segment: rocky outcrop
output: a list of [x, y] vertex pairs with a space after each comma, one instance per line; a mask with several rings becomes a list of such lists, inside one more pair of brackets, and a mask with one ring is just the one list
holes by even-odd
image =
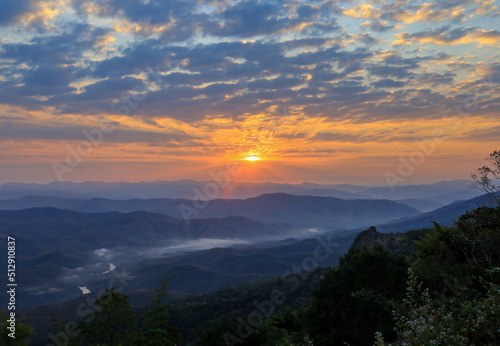
[[393, 253], [407, 256], [416, 249], [414, 242], [423, 238], [426, 233], [430, 231], [429, 229], [416, 230], [403, 233], [380, 233], [373, 226], [368, 229], [359, 233], [351, 246], [351, 249], [372, 248], [377, 245], [379, 245]]

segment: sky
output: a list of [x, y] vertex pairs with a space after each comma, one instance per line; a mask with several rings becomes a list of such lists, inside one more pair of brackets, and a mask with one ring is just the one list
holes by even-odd
[[53, 181], [146, 181], [192, 179], [206, 181], [227, 171], [233, 181], [347, 183], [370, 185], [402, 185], [468, 178], [492, 151], [500, 149], [500, 11], [495, 0], [398, 1], [345, 1], [101, 0], [19, 0], [0, 3], [0, 182], [47, 183]]

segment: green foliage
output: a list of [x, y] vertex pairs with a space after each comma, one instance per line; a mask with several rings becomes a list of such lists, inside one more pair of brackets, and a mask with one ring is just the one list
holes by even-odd
[[136, 317], [133, 312], [127, 296], [120, 293], [113, 288], [105, 289], [105, 294], [96, 300], [94, 305], [98, 310], [94, 312], [83, 322], [79, 325], [80, 333], [80, 343], [84, 345], [106, 344], [109, 345], [123, 345], [136, 338], [137, 334], [136, 321]]
[[142, 327], [140, 336], [137, 339], [136, 344], [146, 346], [163, 345], [172, 346], [181, 341], [182, 337], [178, 329], [178, 328], [168, 325], [168, 313], [167, 306], [161, 302], [167, 295], [167, 287], [169, 279], [164, 279], [156, 289], [156, 294], [152, 302], [152, 308], [143, 315], [144, 326]]
[[485, 269], [500, 265], [500, 208], [493, 208], [483, 207], [468, 212], [459, 218], [453, 227], [442, 227], [436, 224], [435, 230], [431, 232], [422, 240], [417, 242], [417, 251], [412, 255], [415, 260], [413, 265], [414, 269], [430, 289], [435, 292], [443, 291], [444, 287], [443, 282], [454, 282], [460, 285], [469, 286], [473, 285], [478, 286], [479, 282], [477, 278], [483, 274]]
[[2, 345], [9, 346], [23, 346], [28, 345], [28, 340], [30, 335], [34, 334], [34, 329], [30, 326], [23, 323], [24, 319], [16, 319], [15, 326], [15, 339], [9, 336], [13, 332], [7, 328], [11, 326], [8, 320], [11, 317], [4, 311], [0, 311], [0, 340], [2, 341]]
[[247, 316], [239, 314], [234, 318], [230, 318], [224, 317], [202, 333], [198, 339], [196, 344], [202, 346], [239, 345], [246, 346], [252, 346], [256, 345], [265, 346], [312, 346], [313, 342], [306, 332], [301, 331], [301, 324], [296, 313], [287, 309], [281, 316], [273, 315], [268, 319], [259, 327], [253, 327], [241, 321], [245, 321]]
[[[79, 331], [79, 337], [71, 344], [80, 345], [108, 346], [121, 345], [148, 346], [161, 345], [172, 346], [181, 341], [182, 338], [177, 328], [168, 325], [168, 319], [167, 307], [162, 303], [162, 299], [167, 295], [167, 288], [168, 280], [164, 280], [156, 289], [157, 293], [152, 302], [152, 308], [145, 313], [139, 320], [134, 313], [130, 304], [128, 301], [128, 297], [116, 291], [115, 288], [106, 289], [104, 295], [97, 299], [94, 304], [97, 311], [90, 314], [88, 318], [81, 322], [78, 327]], [[61, 324], [55, 319], [56, 326]]]
[[[397, 337], [397, 345], [498, 345], [500, 341], [500, 317], [498, 313], [500, 306], [500, 286], [482, 279], [487, 289], [487, 294], [473, 299], [463, 299], [463, 295], [452, 298], [447, 304], [438, 305], [435, 300], [432, 300], [428, 289], [423, 289], [423, 284], [419, 282], [413, 271], [409, 269], [409, 277], [407, 291], [407, 296], [404, 302], [407, 309], [405, 313], [395, 313]], [[391, 345], [384, 341], [381, 333], [376, 333], [375, 337], [377, 345]], [[496, 267], [493, 272], [500, 271]]]
[[[173, 324], [179, 327], [186, 344], [193, 342], [208, 330], [217, 341], [212, 343], [204, 342], [199, 342], [200, 345], [208, 344], [213, 345], [220, 345], [225, 343], [222, 337], [225, 331], [233, 335], [237, 335], [238, 323], [231, 325], [227, 321], [234, 321], [239, 312], [244, 320], [257, 309], [255, 304], [261, 304], [265, 301], [269, 301], [273, 292], [282, 292], [286, 299], [280, 304], [274, 304], [274, 309], [266, 315], [275, 315], [280, 316], [289, 311], [296, 315], [300, 322], [296, 326], [296, 330], [302, 330], [301, 326], [306, 324], [304, 314], [302, 310], [310, 306], [312, 293], [319, 282], [321, 276], [328, 270], [325, 268], [319, 268], [312, 270], [288, 275], [284, 277], [261, 282], [252, 283], [231, 287], [207, 294], [196, 296], [192, 296], [179, 300], [171, 302], [169, 312]], [[279, 325], [279, 328], [289, 328], [284, 325]]]
[[417, 250], [411, 255], [414, 260], [412, 267], [432, 291], [438, 292], [442, 290], [444, 282], [453, 282], [457, 280], [463, 285], [470, 285], [472, 277], [478, 274], [477, 270], [466, 263], [462, 258], [460, 246], [457, 242], [456, 227], [443, 227], [436, 224], [435, 229], [431, 232], [427, 233], [424, 239], [416, 242]]
[[380, 247], [376, 247], [372, 249], [350, 250], [348, 254], [341, 258], [339, 266], [329, 271], [324, 277], [314, 294], [309, 314], [310, 329], [317, 345], [340, 345], [346, 342], [353, 344], [368, 344], [373, 342], [373, 336], [376, 331], [381, 331], [385, 334], [390, 336], [394, 327], [392, 312], [396, 306], [396, 302], [403, 299], [406, 276], [408, 265], [404, 257], [395, 255]]
[[500, 207], [496, 208], [483, 207], [468, 212], [460, 217], [456, 223], [456, 233], [452, 235], [454, 240], [457, 244], [457, 248], [461, 253], [460, 259], [471, 266], [479, 268], [488, 268], [500, 265]]
[[467, 345], [469, 341], [466, 337], [457, 333], [457, 324], [451, 311], [445, 306], [436, 306], [430, 296], [428, 288], [423, 289], [423, 284], [419, 281], [414, 273], [410, 268], [407, 292], [407, 297], [403, 301], [407, 308], [406, 314], [399, 313], [395, 312], [396, 328], [398, 336], [397, 341], [402, 345]]

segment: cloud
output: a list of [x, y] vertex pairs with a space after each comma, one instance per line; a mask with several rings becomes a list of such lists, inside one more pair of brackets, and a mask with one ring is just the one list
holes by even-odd
[[452, 72], [447, 72], [443, 73], [423, 73], [419, 74], [416, 80], [418, 83], [431, 85], [432, 87], [437, 86], [442, 84], [446, 84], [451, 85], [455, 80], [456, 74]]
[[361, 28], [367, 28], [382, 33], [387, 31], [394, 30], [398, 27], [395, 23], [394, 25], [389, 25], [387, 20], [371, 20], [373, 21], [368, 21], [361, 24]]
[[33, 293], [33, 294], [37, 296], [41, 295], [52, 294], [58, 293], [58, 294], [63, 291], [64, 291], [63, 289], [54, 287], [49, 287], [45, 289], [43, 289], [38, 291]]
[[[107, 0], [97, 1], [50, 2], [51, 8], [60, 3], [64, 7], [57, 16], [59, 21], [45, 31], [33, 31], [23, 37], [12, 36], [1, 48], [0, 103], [17, 107], [26, 113], [43, 112], [67, 120], [62, 127], [58, 123], [36, 124], [12, 122], [12, 134], [2, 128], [7, 138], [50, 140], [68, 140], [81, 137], [82, 124], [71, 125], [71, 119], [80, 115], [108, 115], [126, 123], [129, 116], [137, 128], [121, 127], [108, 137], [111, 142], [160, 144], [162, 140], [169, 149], [174, 145], [206, 145], [188, 133], [198, 131], [199, 124], [231, 119], [236, 128], [255, 114], [268, 114], [276, 104], [286, 104], [302, 117], [301, 122], [317, 118], [354, 123], [401, 119], [415, 119], [437, 116], [438, 110], [450, 106], [453, 94], [471, 83], [457, 68], [476, 66], [479, 75], [487, 68], [472, 57], [483, 44], [494, 53], [499, 41], [499, 31], [489, 28], [473, 15], [463, 24], [464, 13], [475, 13], [493, 4], [485, 0], [448, 0], [431, 4], [417, 4], [407, 1], [352, 3], [342, 8], [335, 2], [214, 1]], [[277, 139], [304, 139], [306, 130], [293, 129], [273, 137]], [[9, 11], [19, 14], [38, 11], [27, 2], [19, 2]], [[428, 48], [428, 57], [404, 45], [418, 44], [423, 52], [427, 44], [439, 44], [441, 52]], [[446, 47], [463, 43], [476, 43], [473, 48], [465, 47], [464, 53]], [[169, 121], [182, 123], [186, 131], [178, 133], [168, 128]], [[129, 96], [146, 85], [138, 103]], [[436, 23], [422, 31], [416, 22]], [[387, 41], [393, 31], [397, 34], [394, 47]], [[334, 131], [322, 138], [341, 138]], [[485, 110], [492, 111], [496, 105], [490, 101]], [[127, 108], [117, 112], [116, 103]], [[342, 137], [353, 141], [368, 138]], [[75, 12], [65, 10], [70, 5]]]
[[358, 142], [360, 139], [360, 137], [356, 135], [338, 133], [330, 132], [319, 132], [314, 135], [314, 136], [310, 138], [310, 141], [333, 142], [332, 141], [338, 142], [336, 141], [345, 142]]
[[[375, 30], [382, 32], [387, 30], [388, 25], [388, 21], [400, 23], [409, 24], [416, 22], [442, 22], [446, 21], [459, 22], [464, 22], [467, 18], [464, 4], [454, 1], [450, 3], [443, 2], [441, 3], [425, 3], [414, 6], [412, 2], [404, 1], [395, 1], [376, 7], [370, 4], [362, 4], [345, 9], [341, 12], [346, 16], [359, 19], [369, 19], [373, 21], [363, 22], [364, 26], [370, 26]], [[389, 25], [390, 28], [395, 28], [396, 24]]]
[[375, 132], [360, 132], [356, 134], [324, 131], [317, 132], [314, 136], [310, 137], [308, 141], [315, 142], [334, 142], [357, 143], [365, 143], [374, 142], [381, 143], [404, 142], [411, 142], [421, 140], [421, 139], [415, 131], [409, 130], [402, 128], [394, 128], [390, 130], [379, 130]]
[[101, 99], [113, 101], [116, 99], [120, 99], [122, 93], [131, 91], [135, 88], [143, 85], [142, 80], [136, 78], [128, 77], [121, 78], [111, 78], [99, 81], [93, 84], [90, 84], [84, 87], [84, 90], [80, 93], [73, 96], [74, 101], [83, 100], [94, 100]]
[[495, 5], [495, 0], [475, 0], [475, 2], [481, 4], [475, 8], [475, 13], [482, 16], [499, 16], [500, 13], [498, 11], [498, 6]]
[[8, 24], [16, 23], [21, 15], [28, 12], [32, 10], [34, 6], [31, 0], [21, 0], [17, 1], [2, 1], [0, 4], [0, 26], [10, 25]]
[[94, 254], [100, 257], [106, 256], [106, 255], [110, 254], [111, 251], [105, 248], [101, 248], [101, 249], [94, 250]]
[[350, 17], [356, 18], [373, 19], [377, 19], [381, 17], [382, 16], [382, 12], [380, 9], [376, 8], [372, 5], [368, 4], [360, 4], [360, 5], [349, 8], [350, 9], [343, 10], [343, 14]]
[[[60, 140], [71, 140], [78, 141], [87, 139], [83, 133], [83, 129], [91, 132], [92, 128], [73, 126], [54, 126], [17, 123], [7, 121], [0, 124], [0, 137], [4, 139], [20, 140], [25, 139]], [[159, 143], [182, 142], [198, 138], [181, 132], [167, 133], [153, 132], [124, 129], [117, 129], [112, 132], [105, 135], [104, 141], [111, 143], [139, 143], [141, 142], [150, 143], [161, 142]]]
[[376, 37], [372, 36], [368, 33], [365, 33], [356, 35], [350, 34], [348, 34], [349, 39], [353, 41], [354, 42], [361, 42], [367, 45], [375, 44], [378, 43], [382, 42], [382, 40]]
[[[484, 79], [482, 84], [491, 84], [495, 83], [496, 85], [500, 84], [500, 64], [499, 62], [487, 63], [481, 62], [475, 65], [475, 69], [480, 76]], [[489, 90], [492, 91], [494, 90]]]
[[390, 77], [395, 77], [400, 79], [409, 78], [413, 78], [415, 75], [415, 70], [420, 67], [420, 62], [424, 59], [420, 58], [405, 58], [398, 54], [393, 53], [387, 55], [380, 59], [378, 63], [374, 63], [367, 66], [367, 69], [369, 73], [376, 76], [385, 78]]
[[382, 79], [375, 82], [371, 83], [371, 85], [377, 88], [399, 88], [404, 86], [408, 84], [408, 82], [406, 81], [401, 81], [390, 79]]
[[460, 5], [439, 9], [439, 5], [435, 3], [424, 3], [407, 10], [406, 9], [398, 10], [392, 13], [392, 18], [398, 21], [408, 24], [415, 22], [438, 22], [447, 21], [462, 22], [466, 20], [466, 16], [465, 9]]
[[469, 141], [484, 142], [494, 142], [498, 143], [500, 140], [500, 126], [496, 126], [488, 129], [479, 129], [475, 130], [467, 131], [461, 134], [459, 138], [461, 140]]
[[493, 46], [500, 46], [500, 31], [492, 29], [488, 31], [474, 27], [450, 29], [446, 26], [432, 30], [426, 30], [411, 34], [407, 32], [396, 34], [397, 41], [392, 42], [396, 45], [408, 45], [413, 43], [411, 42], [427, 43], [431, 43], [439, 45], [452, 45], [472, 43], [478, 43]]
[[302, 132], [297, 132], [299, 133], [288, 134], [280, 133], [282, 134], [277, 134], [275, 137], [277, 138], [291, 140], [297, 139], [301, 139], [306, 138], [307, 134]]

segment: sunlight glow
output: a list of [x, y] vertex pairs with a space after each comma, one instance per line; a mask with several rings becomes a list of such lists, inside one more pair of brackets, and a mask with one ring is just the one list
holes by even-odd
[[258, 161], [259, 159], [258, 157], [254, 156], [247, 156], [246, 159], [248, 161]]

